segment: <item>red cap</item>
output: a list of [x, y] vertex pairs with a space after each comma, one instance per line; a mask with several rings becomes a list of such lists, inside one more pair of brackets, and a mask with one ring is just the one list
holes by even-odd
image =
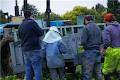
[[106, 22], [110, 22], [115, 20], [115, 18], [113, 14], [111, 13], [107, 13], [104, 17], [104, 21]]

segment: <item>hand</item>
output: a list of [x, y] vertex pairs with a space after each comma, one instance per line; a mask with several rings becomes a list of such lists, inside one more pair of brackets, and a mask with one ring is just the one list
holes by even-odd
[[106, 50], [103, 48], [101, 48], [100, 51], [101, 55], [104, 55]]
[[7, 35], [3, 38], [4, 43], [5, 42], [11, 42], [15, 40], [11, 37], [12, 36]]

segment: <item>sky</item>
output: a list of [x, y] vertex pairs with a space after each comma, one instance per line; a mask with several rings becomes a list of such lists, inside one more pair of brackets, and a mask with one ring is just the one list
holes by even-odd
[[[74, 7], [75, 6], [81, 6], [85, 7], [90, 8], [94, 6], [98, 3], [99, 3], [105, 6], [106, 8], [107, 6], [107, 0], [50, 0], [51, 2], [51, 11], [53, 12], [61, 15], [68, 11], [72, 10]], [[14, 15], [14, 12], [15, 0], [0, 0], [0, 9], [2, 9], [4, 13], [5, 12], [9, 12], [9, 14]], [[38, 10], [38, 11], [42, 13], [43, 12], [45, 12], [46, 8], [46, 0], [28, 0], [28, 3], [34, 5], [35, 5]], [[21, 10], [21, 8], [23, 4], [23, 0], [18, 0], [19, 9]]]

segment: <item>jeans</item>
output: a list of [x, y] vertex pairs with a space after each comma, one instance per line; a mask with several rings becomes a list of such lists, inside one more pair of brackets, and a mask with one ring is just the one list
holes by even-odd
[[49, 71], [50, 69], [50, 73], [52, 80], [66, 80], [65, 76], [65, 72], [64, 68], [50, 68]]
[[100, 57], [101, 56], [99, 52], [100, 51], [94, 50], [87, 50], [83, 53], [82, 60], [82, 80], [92, 80], [93, 76], [95, 77], [95, 80], [102, 80], [102, 74], [101, 69], [102, 71], [101, 67], [102, 68], [101, 64], [100, 60], [101, 62]]
[[26, 79], [27, 80], [33, 80], [33, 75], [35, 75], [35, 80], [42, 80], [42, 65], [41, 61], [40, 50], [33, 50], [31, 51], [26, 51], [24, 52], [25, 58], [25, 66], [26, 66], [25, 70], [26, 74], [25, 73]]

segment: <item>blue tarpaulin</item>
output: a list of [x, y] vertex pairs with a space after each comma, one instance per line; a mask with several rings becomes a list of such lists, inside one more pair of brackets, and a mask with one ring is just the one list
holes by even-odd
[[50, 26], [64, 26], [64, 21], [60, 20], [55, 20], [57, 21], [50, 21]]
[[0, 24], [0, 34], [4, 32], [3, 31], [4, 24]]

